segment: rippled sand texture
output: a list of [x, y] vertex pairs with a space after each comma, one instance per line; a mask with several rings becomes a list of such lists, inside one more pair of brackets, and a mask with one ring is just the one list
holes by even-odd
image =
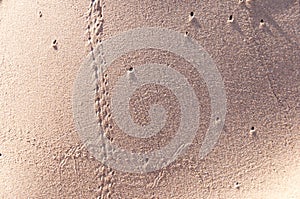
[[[18, 1], [0, 0], [0, 180], [0, 198], [7, 198], [161, 198], [299, 198], [300, 176], [300, 125], [300, 93], [299, 69], [300, 61], [300, 2], [296, 0], [234, 1], [206, 1], [183, 3], [179, 1], [126, 1], [106, 0], [78, 1], [45, 0], [33, 1], [26, 0]], [[216, 64], [223, 78], [227, 96], [227, 109], [226, 122], [216, 147], [205, 159], [199, 160], [198, 155], [210, 117], [209, 95], [204, 81], [197, 75], [190, 77], [193, 73], [190, 64], [183, 59], [170, 53], [152, 49], [145, 49], [125, 55], [116, 60], [105, 76], [98, 79], [99, 91], [108, 92], [105, 99], [97, 92], [95, 103], [100, 123], [105, 130], [105, 134], [117, 145], [129, 150], [142, 152], [159, 148], [168, 144], [177, 128], [180, 120], [180, 108], [173, 94], [167, 89], [159, 86], [151, 85], [140, 88], [129, 101], [131, 116], [136, 123], [143, 125], [150, 122], [147, 111], [154, 102], [161, 103], [169, 113], [166, 126], [160, 134], [146, 140], [128, 137], [116, 124], [108, 106], [115, 81], [129, 69], [151, 62], [168, 64], [185, 75], [195, 87], [195, 92], [199, 98], [200, 118], [199, 130], [193, 143], [186, 153], [164, 169], [145, 174], [133, 174], [121, 172], [105, 166], [94, 158], [83, 145], [74, 126], [72, 105], [73, 85], [78, 71], [83, 61], [101, 42], [123, 31], [145, 26], [169, 28], [193, 38], [209, 53]]]

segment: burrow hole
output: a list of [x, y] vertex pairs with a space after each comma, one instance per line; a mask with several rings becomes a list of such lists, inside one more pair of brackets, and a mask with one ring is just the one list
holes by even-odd
[[133, 72], [134, 68], [132, 67], [131, 66], [128, 70], [129, 72]]

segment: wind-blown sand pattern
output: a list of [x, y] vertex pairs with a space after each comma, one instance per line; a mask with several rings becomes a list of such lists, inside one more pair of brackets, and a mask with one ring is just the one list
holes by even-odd
[[[34, 1], [26, 0], [18, 1], [0, 0], [0, 198], [185, 198], [189, 199], [210, 198], [299, 198], [300, 174], [300, 92], [299, 70], [300, 60], [300, 2], [296, 0], [234, 1], [142, 1], [93, 0], [79, 1], [44, 0]], [[79, 69], [86, 57], [101, 46], [101, 42], [126, 31], [142, 27], [162, 27], [176, 31], [194, 39], [207, 51], [214, 61], [223, 79], [226, 90], [227, 106], [225, 125], [214, 149], [202, 160], [198, 156], [210, 118], [210, 99], [206, 84], [200, 76], [194, 72], [192, 65], [184, 59], [169, 52], [153, 49], [144, 49], [128, 53], [118, 58], [105, 74], [101, 74], [101, 67], [94, 68], [98, 79], [97, 90], [95, 94], [95, 115], [98, 115], [99, 123], [105, 130], [105, 135], [117, 146], [136, 152], [144, 152], [158, 149], [167, 145], [174, 135], [180, 120], [180, 105], [174, 94], [166, 87], [155, 85], [149, 85], [139, 88], [130, 99], [130, 115], [137, 124], [145, 125], [151, 122], [148, 111], [153, 103], [162, 104], [168, 112], [166, 124], [160, 133], [150, 138], [142, 139], [128, 136], [116, 123], [111, 112], [111, 94], [119, 77], [147, 63], [166, 63], [171, 67], [185, 75], [194, 87], [199, 102], [200, 114], [198, 132], [187, 152], [165, 168], [153, 172], [140, 174], [118, 171], [108, 167], [96, 159], [83, 143], [74, 124], [72, 101], [74, 85]]]

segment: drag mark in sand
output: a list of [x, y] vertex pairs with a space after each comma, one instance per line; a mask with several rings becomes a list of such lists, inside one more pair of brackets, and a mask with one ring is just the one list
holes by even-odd
[[[206, 83], [211, 101], [211, 114], [210, 123], [201, 147], [199, 151], [199, 158], [203, 159], [214, 147], [217, 142], [225, 121], [226, 109], [226, 95], [223, 80], [214, 62], [206, 51], [193, 39], [182, 34], [168, 29], [153, 27], [146, 27], [131, 30], [101, 42], [86, 59], [75, 82], [73, 106], [75, 124], [79, 134], [91, 154], [102, 163], [119, 171], [134, 173], [144, 173], [158, 170], [169, 165], [185, 152], [192, 143], [199, 127], [199, 102], [194, 90], [183, 74], [164, 63], [153, 63], [143, 64], [132, 69], [129, 74], [136, 76], [128, 81], [128, 74], [121, 75], [115, 83], [112, 92], [108, 93], [106, 73], [114, 60], [127, 53], [142, 49], [157, 49], [179, 55], [189, 62], [202, 77]], [[116, 126], [129, 136], [139, 138], [150, 138], [165, 126], [165, 109], [160, 105], [153, 105], [149, 110], [150, 123], [143, 126], [134, 122], [129, 113], [128, 101], [137, 89], [150, 84], [160, 85], [169, 89], [176, 97], [181, 107], [180, 122], [174, 137], [167, 145], [158, 150], [143, 152], [134, 152], [122, 148], [117, 145], [107, 136], [107, 132], [111, 130], [110, 119], [112, 114]], [[95, 93], [100, 95], [95, 100]]]
[[[87, 41], [87, 47], [92, 56], [93, 60], [95, 59], [94, 52], [96, 48], [100, 44], [102, 40], [103, 30], [103, 10], [104, 4], [102, 0], [91, 0], [87, 14], [87, 19], [86, 17], [87, 25], [86, 31]], [[106, 93], [106, 87], [101, 87], [98, 85], [105, 85], [107, 81], [100, 71], [100, 67], [96, 65], [93, 66], [96, 87], [95, 94], [95, 113], [99, 119], [101, 117], [105, 119], [99, 121], [99, 125], [104, 125], [105, 127], [109, 123], [105, 113], [109, 113], [108, 112], [106, 104], [106, 99], [103, 98], [101, 99], [98, 97], [100, 92]], [[100, 179], [101, 183], [97, 185], [96, 192], [96, 198], [110, 198], [112, 190], [112, 185], [113, 185], [112, 181], [114, 173], [111, 169], [103, 165], [98, 167], [101, 172], [97, 172], [96, 178]], [[105, 59], [101, 56], [101, 62]]]

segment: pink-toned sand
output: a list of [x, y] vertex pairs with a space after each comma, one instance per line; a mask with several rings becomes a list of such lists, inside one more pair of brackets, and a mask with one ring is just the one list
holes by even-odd
[[[0, 0], [0, 198], [175, 198], [300, 198], [300, 73], [300, 2], [296, 0], [272, 0], [244, 2], [234, 1], [128, 1], [106, 0], [82, 1], [40, 0], [34, 1], [24, 0], [18, 1]], [[162, 27], [185, 33], [199, 42], [213, 58], [223, 78], [227, 95], [227, 112], [225, 125], [217, 145], [211, 153], [203, 160], [198, 159], [198, 154], [209, 117], [208, 94], [204, 87], [199, 87], [198, 92], [203, 95], [203, 122], [199, 134], [187, 153], [164, 169], [146, 174], [133, 174], [116, 171], [103, 165], [93, 157], [83, 145], [74, 126], [72, 107], [73, 86], [78, 70], [89, 52], [97, 46], [100, 41], [127, 30], [143, 26]], [[142, 147], [138, 140], [123, 139], [120, 131], [114, 125], [111, 135], [119, 145], [125, 147]], [[114, 68], [127, 69], [129, 65], [136, 63], [129, 57], [116, 61]], [[149, 59], [160, 60], [150, 54], [140, 52], [137, 64]], [[157, 147], [154, 142], [160, 140], [154, 138], [143, 150]], [[114, 82], [118, 76], [112, 69], [108, 81]], [[189, 16], [192, 11], [195, 18], [189, 23]], [[135, 117], [142, 122], [139, 111]], [[172, 62], [174, 58], [166, 56], [166, 60]], [[249, 131], [252, 126], [255, 130], [255, 135]], [[171, 106], [176, 106], [176, 102], [170, 101]], [[230, 14], [233, 18], [228, 22]]]

